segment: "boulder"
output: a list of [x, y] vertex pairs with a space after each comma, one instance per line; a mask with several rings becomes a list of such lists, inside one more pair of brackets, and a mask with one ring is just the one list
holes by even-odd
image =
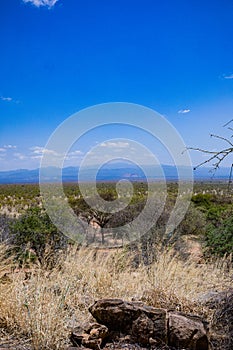
[[120, 299], [103, 299], [95, 302], [89, 309], [94, 318], [100, 323], [106, 325], [110, 330], [122, 332], [124, 334], [128, 334], [132, 335], [132, 338], [143, 344], [148, 344], [151, 337], [156, 339], [156, 338], [163, 342], [167, 342], [167, 322], [166, 317], [167, 315], [166, 310], [147, 306], [139, 302], [127, 302]]
[[142, 349], [138, 344], [146, 348], [160, 349], [165, 347], [167, 349], [198, 350], [209, 350], [208, 330], [205, 322], [197, 316], [188, 315], [164, 309], [151, 307], [139, 302], [127, 302], [120, 299], [102, 299], [97, 301], [89, 307], [89, 310], [98, 323], [93, 323], [81, 330], [77, 328], [71, 335], [72, 344], [77, 347], [83, 347], [96, 350], [102, 348], [107, 349], [112, 347], [108, 344], [114, 341], [114, 344], [125, 344], [124, 348], [134, 349], [134, 345], [139, 346], [138, 349]]
[[175, 312], [170, 312], [168, 315], [168, 344], [174, 347], [178, 348], [194, 350], [208, 350], [208, 343], [207, 330], [204, 323], [199, 317], [193, 316], [189, 316], [185, 315]]

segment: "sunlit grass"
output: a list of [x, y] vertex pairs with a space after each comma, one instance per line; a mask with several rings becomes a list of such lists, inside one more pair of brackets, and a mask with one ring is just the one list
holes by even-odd
[[[133, 255], [125, 249], [113, 250], [101, 250], [79, 249], [73, 245], [67, 253], [62, 255], [56, 266], [49, 271], [38, 265], [27, 269], [17, 269], [11, 272], [13, 266], [9, 260], [6, 268], [4, 258], [1, 262], [0, 270], [8, 271], [7, 279], [0, 281], [0, 319], [3, 328], [16, 336], [26, 336], [32, 345], [33, 349], [62, 349], [67, 346], [69, 335], [73, 327], [84, 324], [90, 317], [88, 310], [89, 305], [99, 298], [122, 298], [126, 300], [141, 300], [151, 305], [188, 312], [193, 312], [208, 316], [208, 310], [204, 310], [203, 306], [197, 302], [199, 296], [210, 291], [220, 291], [231, 286], [230, 276], [233, 271], [226, 271], [225, 264], [203, 264], [199, 265], [190, 261], [183, 262], [170, 251], [162, 252], [157, 256], [157, 261], [149, 266], [139, 265], [138, 269], [132, 267]], [[0, 252], [4, 255], [4, 247]]]

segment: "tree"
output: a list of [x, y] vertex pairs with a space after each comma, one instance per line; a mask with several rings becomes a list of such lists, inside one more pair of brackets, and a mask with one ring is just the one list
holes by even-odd
[[[98, 205], [98, 199], [94, 197], [89, 199], [89, 203], [93, 205], [89, 206], [83, 197], [79, 198], [73, 205], [74, 212], [79, 216], [80, 216], [87, 221], [86, 222], [90, 225], [93, 223], [95, 223], [99, 226], [100, 230], [101, 238], [101, 242], [103, 245], [105, 244], [104, 229], [109, 221], [112, 215], [107, 212], [108, 207], [110, 202], [115, 198], [110, 194], [112, 193], [105, 192], [107, 193], [102, 193], [101, 196], [106, 202], [106, 208], [105, 208], [100, 205]], [[94, 231], [94, 236], [92, 240], [95, 241], [96, 236], [95, 233], [99, 230], [93, 226], [92, 227]]]
[[51, 222], [49, 217], [47, 213], [43, 210], [37, 207], [32, 207], [26, 211], [24, 215], [17, 220], [11, 227], [11, 232], [10, 232], [13, 236], [13, 242], [18, 259], [21, 263], [35, 260], [37, 259], [42, 263], [47, 246], [49, 246], [53, 252], [54, 252], [62, 247], [66, 241], [66, 238], [58, 230], [55, 225]]
[[[223, 141], [226, 145], [226, 147], [216, 151], [212, 151], [200, 148], [189, 147], [188, 149], [198, 151], [206, 154], [209, 155], [208, 159], [198, 164], [194, 169], [195, 170], [199, 167], [203, 165], [208, 163], [212, 163], [213, 169], [213, 170], [217, 170], [220, 166], [220, 165], [228, 156], [232, 154], [233, 150], [233, 143], [230, 138], [233, 138], [233, 134], [230, 135], [230, 137], [224, 137], [219, 135], [211, 134], [210, 136]], [[228, 130], [233, 131], [233, 128], [229, 126], [233, 121], [233, 119], [223, 125], [223, 127], [227, 127]]]

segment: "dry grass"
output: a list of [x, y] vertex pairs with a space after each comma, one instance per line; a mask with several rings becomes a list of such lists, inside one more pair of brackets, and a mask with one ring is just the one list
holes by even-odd
[[230, 277], [233, 272], [226, 269], [226, 265], [206, 264], [198, 265], [190, 261], [182, 262], [171, 252], [164, 252], [159, 255], [157, 262], [148, 267], [142, 265], [136, 269], [131, 267], [129, 254], [125, 250], [111, 251], [96, 251], [85, 249], [78, 250], [73, 246], [66, 255], [62, 256], [56, 267], [48, 271], [39, 266], [35, 266], [27, 273], [23, 270], [10, 273], [7, 281], [0, 283], [0, 314], [1, 328], [15, 336], [30, 339], [31, 349], [62, 349], [66, 347], [71, 329], [76, 326], [85, 323], [90, 317], [88, 310], [89, 305], [99, 298], [114, 297], [130, 300], [142, 300], [154, 306], [170, 308], [202, 314], [207, 312], [197, 301], [200, 295], [212, 291], [221, 291], [233, 285]]

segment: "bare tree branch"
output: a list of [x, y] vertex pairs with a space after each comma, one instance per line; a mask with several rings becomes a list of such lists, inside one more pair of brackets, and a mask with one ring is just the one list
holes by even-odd
[[220, 139], [226, 142], [232, 146], [233, 148], [233, 144], [226, 138], [219, 135], [212, 134], [209, 136], [214, 137]]
[[[208, 163], [212, 163], [213, 169], [214, 171], [218, 169], [225, 158], [226, 158], [231, 154], [233, 153], [233, 143], [227, 138], [220, 135], [212, 134], [210, 136], [223, 141], [227, 143], [231, 147], [221, 149], [218, 151], [212, 151], [200, 148], [189, 147], [186, 149], [193, 150], [209, 155], [209, 158], [202, 162], [197, 165], [194, 169], [195, 170], [203, 165]], [[233, 123], [233, 119], [232, 119], [224, 125], [224, 127], [228, 126], [232, 121]], [[233, 131], [233, 127], [231, 127], [226, 128], [232, 131]], [[232, 135], [229, 137], [233, 137], [233, 133]]]
[[230, 124], [233, 120], [232, 118], [231, 120], [227, 122], [227, 123], [222, 126], [225, 127]]

